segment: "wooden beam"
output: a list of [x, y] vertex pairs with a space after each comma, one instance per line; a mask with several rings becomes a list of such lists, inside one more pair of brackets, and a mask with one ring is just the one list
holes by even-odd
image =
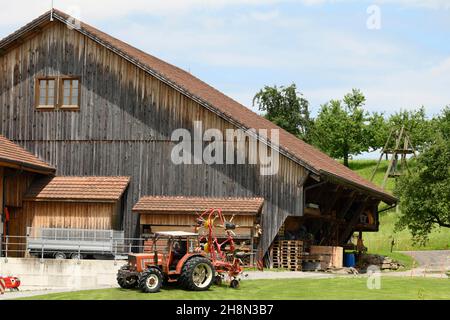
[[321, 213], [324, 214], [328, 214], [332, 209], [336, 203], [336, 201], [340, 198], [342, 194], [344, 189], [338, 185], [335, 190], [334, 193], [334, 194], [329, 201], [328, 201], [326, 206], [323, 211], [321, 209]]
[[[394, 152], [393, 154], [392, 152], [392, 157], [387, 170], [384, 177], [382, 184], [382, 188], [384, 191], [387, 181], [387, 180], [392, 169], [396, 155], [396, 152]], [[402, 126], [398, 138], [397, 138], [394, 150], [400, 149], [399, 148], [400, 144], [402, 136], [403, 136], [404, 128], [404, 126]]]
[[367, 205], [367, 201], [368, 197], [365, 197], [361, 202], [350, 221], [348, 222], [347, 226], [344, 231], [341, 235], [340, 240], [339, 242], [342, 243], [347, 241], [353, 231], [354, 226], [359, 222], [360, 216], [362, 212], [366, 209]]
[[370, 181], [373, 181], [375, 175], [378, 169], [383, 156], [385, 154], [385, 150], [388, 146], [390, 140], [392, 136], [394, 130], [392, 129], [391, 129], [390, 133], [384, 147], [381, 152], [380, 157], [374, 170], [371, 176]]
[[337, 218], [344, 218], [347, 213], [350, 209], [354, 202], [356, 198], [356, 191], [351, 191], [348, 196], [349, 198], [346, 203], [343, 209], [337, 214]]

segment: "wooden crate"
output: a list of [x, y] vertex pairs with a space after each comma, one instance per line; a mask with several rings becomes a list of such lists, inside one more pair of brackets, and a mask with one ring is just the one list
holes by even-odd
[[331, 268], [343, 268], [343, 247], [323, 246], [310, 246], [310, 256], [321, 256], [321, 261], [322, 269], [325, 270]]

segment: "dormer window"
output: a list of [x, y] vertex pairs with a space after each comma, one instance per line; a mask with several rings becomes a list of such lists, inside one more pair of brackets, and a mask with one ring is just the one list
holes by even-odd
[[54, 109], [56, 105], [57, 95], [57, 88], [56, 90], [57, 79], [53, 77], [54, 78], [50, 77], [46, 78], [38, 78], [36, 82], [37, 83], [36, 88], [36, 107], [39, 109]]

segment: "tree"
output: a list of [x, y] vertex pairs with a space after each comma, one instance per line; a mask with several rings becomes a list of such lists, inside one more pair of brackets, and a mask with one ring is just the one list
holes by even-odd
[[295, 83], [287, 87], [266, 86], [256, 94], [253, 100], [253, 105], [257, 104], [260, 111], [266, 112], [264, 116], [267, 119], [303, 140], [309, 141], [310, 131], [312, 124], [309, 111], [309, 102], [304, 98], [302, 94], [298, 92]]
[[353, 88], [352, 92], [346, 95], [343, 100], [332, 100], [328, 103], [322, 105], [314, 124], [314, 128], [313, 141], [316, 146], [333, 157], [344, 159], [344, 165], [348, 167], [348, 162], [350, 155], [356, 155], [366, 151], [375, 150], [385, 143], [379, 134], [385, 126], [385, 122], [382, 114], [374, 113], [370, 114], [363, 109], [365, 98], [361, 91]]
[[410, 173], [400, 177], [397, 181], [394, 193], [400, 199], [401, 214], [396, 225], [398, 231], [407, 228], [411, 231], [414, 242], [424, 244], [428, 239], [428, 235], [434, 228], [439, 227], [450, 228], [450, 131], [450, 109], [447, 107], [441, 116], [432, 121], [435, 132], [435, 137], [434, 141], [426, 146], [423, 152], [419, 155], [415, 161], [414, 170]]
[[[387, 122], [389, 128], [394, 129], [400, 129], [403, 125], [407, 132], [413, 145], [416, 149], [420, 151], [424, 148], [426, 144], [434, 139], [434, 135], [431, 123], [426, 117], [424, 106], [416, 110], [403, 110], [394, 114], [390, 116]], [[389, 129], [382, 132], [383, 138], [386, 141], [389, 134]], [[392, 142], [391, 148], [396, 143], [392, 139], [391, 144]]]

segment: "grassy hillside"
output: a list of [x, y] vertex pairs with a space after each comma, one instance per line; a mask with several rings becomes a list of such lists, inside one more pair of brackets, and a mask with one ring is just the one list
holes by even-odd
[[[437, 229], [431, 233], [429, 242], [424, 246], [413, 246], [411, 242], [411, 234], [407, 229], [400, 232], [394, 232], [394, 227], [398, 217], [396, 210], [391, 210], [380, 214], [380, 231], [376, 233], [365, 233], [364, 240], [367, 247], [373, 252], [386, 252], [390, 251], [390, 246], [393, 237], [396, 243], [393, 250], [427, 250], [450, 249], [450, 229], [446, 228]], [[350, 168], [369, 180], [376, 166], [377, 160], [354, 160], [350, 162]], [[382, 161], [373, 181], [380, 186], [388, 165], [388, 161]], [[389, 179], [387, 185], [386, 190], [392, 192], [395, 183], [393, 179]]]

